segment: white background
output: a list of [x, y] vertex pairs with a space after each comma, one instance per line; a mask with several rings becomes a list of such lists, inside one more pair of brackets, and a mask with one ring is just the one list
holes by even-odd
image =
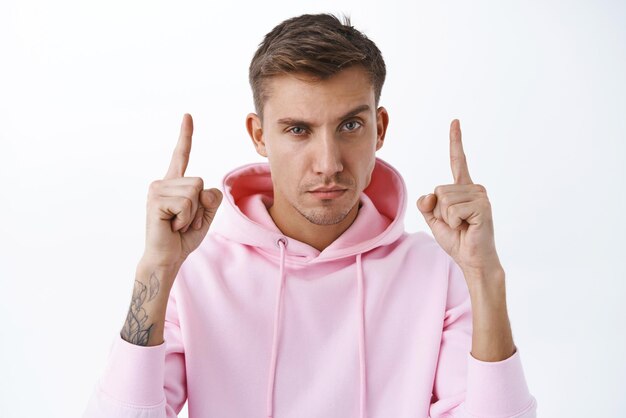
[[406, 179], [410, 196], [405, 225], [409, 231], [429, 230], [413, 202], [439, 185], [452, 183], [448, 148], [450, 120], [459, 118], [472, 179], [486, 186], [493, 208], [497, 248], [506, 271], [509, 314], [531, 392], [538, 399], [540, 417], [619, 417], [626, 411], [625, 252], [626, 6], [622, 1], [383, 1], [160, 2], [156, 1], [1, 1], [0, 10], [0, 316], [3, 320], [0, 349], [0, 417], [79, 417], [102, 370], [111, 343], [123, 324], [131, 295], [135, 266], [143, 250], [146, 193], [150, 182], [165, 175], [184, 112], [194, 115], [194, 143], [187, 175], [203, 177], [207, 186], [219, 186], [223, 174], [238, 165], [263, 159], [255, 154], [244, 126], [245, 115], [253, 109], [246, 69], [262, 37], [284, 19], [304, 13], [330, 12], [350, 14], [353, 24], [378, 44], [389, 70], [380, 103], [391, 113], [385, 146], [377, 155], [395, 165]]

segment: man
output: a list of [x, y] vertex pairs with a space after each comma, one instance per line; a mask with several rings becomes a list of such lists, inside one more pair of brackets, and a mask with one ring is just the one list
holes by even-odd
[[[397, 170], [374, 155], [383, 145], [389, 118], [386, 109], [378, 106], [386, 69], [379, 49], [358, 30], [330, 15], [305, 15], [283, 21], [266, 36], [249, 65], [256, 112], [248, 115], [245, 123], [255, 148], [270, 164], [250, 164], [226, 174], [222, 189], [205, 189], [201, 178], [184, 177], [191, 149], [192, 121], [189, 114], [183, 117], [180, 136], [165, 178], [151, 183], [148, 199], [146, 251], [138, 265], [131, 306], [119, 337], [114, 341], [107, 368], [91, 398], [84, 417], [174, 417], [188, 400], [189, 417], [535, 417], [536, 402], [527, 389], [518, 349], [514, 344], [506, 310], [504, 272], [495, 250], [491, 211], [485, 188], [472, 182], [462, 148], [459, 121], [453, 120], [450, 130], [450, 161], [455, 184], [439, 186], [416, 202], [436, 238], [422, 232], [408, 235], [402, 226], [407, 190]], [[223, 199], [220, 216], [212, 223]]]

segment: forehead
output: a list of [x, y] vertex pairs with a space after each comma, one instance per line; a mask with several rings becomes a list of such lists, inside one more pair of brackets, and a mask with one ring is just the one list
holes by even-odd
[[264, 105], [264, 116], [272, 123], [280, 119], [293, 117], [294, 118], [318, 119], [333, 118], [363, 104], [367, 104], [374, 110], [374, 93], [373, 86], [367, 73], [362, 67], [354, 66], [345, 69], [325, 80], [317, 80], [309, 75], [302, 73], [294, 73], [271, 77], [267, 82], [267, 98]]

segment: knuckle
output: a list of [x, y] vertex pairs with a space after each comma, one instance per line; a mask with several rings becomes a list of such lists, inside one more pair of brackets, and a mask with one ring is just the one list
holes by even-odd
[[193, 180], [193, 185], [198, 192], [198, 193], [203, 190], [204, 186], [204, 183], [202, 178], [198, 177], [194, 177]]
[[475, 184], [475, 186], [478, 191], [482, 193], [486, 193], [486, 188], [481, 184]]
[[149, 195], [156, 194], [160, 187], [161, 183], [161, 181], [159, 180], [153, 180], [149, 185], [148, 191]]
[[192, 206], [197, 204], [198, 200], [199, 191], [198, 191], [196, 186], [188, 186], [186, 192], [185, 196], [192, 204]]

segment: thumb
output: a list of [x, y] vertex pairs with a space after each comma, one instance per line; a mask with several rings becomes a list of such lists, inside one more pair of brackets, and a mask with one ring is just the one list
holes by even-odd
[[205, 213], [205, 220], [207, 215], [210, 216], [208, 220], [212, 220], [217, 210], [221, 203], [223, 195], [219, 189], [213, 188], [208, 190], [203, 190], [200, 194], [200, 204], [204, 207]]
[[420, 197], [417, 201], [417, 207], [424, 217], [428, 225], [430, 226], [434, 223], [436, 219], [433, 213], [433, 211], [436, 205], [437, 200], [435, 194], [428, 194]]

